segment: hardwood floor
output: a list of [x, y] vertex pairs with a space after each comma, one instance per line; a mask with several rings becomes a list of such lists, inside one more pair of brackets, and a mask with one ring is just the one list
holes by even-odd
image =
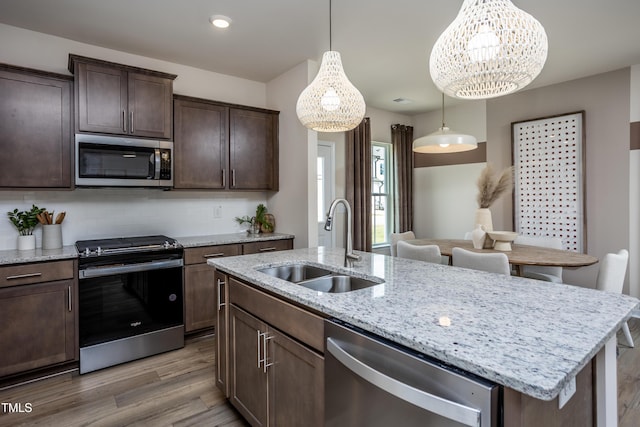
[[29, 402], [33, 408], [30, 413], [9, 413], [0, 406], [0, 426], [174, 426], [178, 427], [197, 426], [239, 427], [248, 425], [226, 401], [214, 383], [214, 337], [211, 335], [188, 340], [183, 349], [155, 356], [83, 375], [67, 374], [0, 391], [0, 402], [21, 403], [23, 407]]
[[[223, 397], [214, 384], [214, 336], [206, 336], [188, 340], [183, 349], [83, 375], [67, 374], [11, 388], [0, 390], [0, 402], [13, 404], [20, 403], [24, 411], [26, 403], [31, 404], [31, 413], [11, 413], [0, 406], [0, 426], [187, 426], [243, 427], [248, 425]], [[618, 389], [619, 427], [637, 427], [640, 423], [640, 319], [630, 319], [629, 324], [636, 346], [632, 348], [627, 347], [622, 331], [618, 335]]]

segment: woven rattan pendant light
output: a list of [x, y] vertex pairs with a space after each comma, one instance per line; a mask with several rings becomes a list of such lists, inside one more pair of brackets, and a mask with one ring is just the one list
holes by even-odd
[[477, 141], [474, 136], [458, 133], [446, 127], [444, 116], [444, 92], [442, 95], [442, 126], [436, 131], [428, 135], [418, 138], [414, 140], [412, 148], [414, 152], [434, 154], [437, 153], [453, 153], [467, 151], [477, 148]]
[[483, 99], [497, 97], [514, 92], [528, 85], [541, 71], [547, 58], [548, 42], [544, 28], [534, 17], [514, 6], [510, 0], [465, 0], [456, 18], [440, 36], [433, 47], [430, 58], [430, 74], [437, 87], [451, 97], [466, 99]]
[[296, 111], [300, 122], [307, 128], [321, 132], [338, 132], [350, 130], [358, 126], [364, 117], [366, 107], [363, 97], [347, 77], [343, 69], [339, 52], [331, 51], [331, 0], [330, 3], [330, 42], [329, 51], [324, 53], [318, 74], [308, 87], [304, 89], [297, 100]]

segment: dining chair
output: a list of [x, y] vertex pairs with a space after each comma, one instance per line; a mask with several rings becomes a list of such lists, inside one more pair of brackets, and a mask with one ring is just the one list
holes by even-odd
[[391, 256], [397, 256], [397, 243], [402, 240], [415, 240], [415, 235], [413, 231], [407, 231], [402, 233], [391, 233], [390, 236], [391, 245], [390, 246], [390, 250]]
[[[596, 282], [596, 289], [616, 293], [622, 293], [629, 255], [627, 249], [623, 249], [616, 253], [608, 253], [601, 260]], [[634, 343], [627, 323], [625, 322], [622, 327], [627, 342], [630, 347], [634, 347]]]
[[422, 261], [433, 263], [441, 263], [442, 260], [439, 246], [435, 245], [415, 245], [403, 240], [397, 242], [397, 257]]
[[501, 274], [510, 275], [510, 267], [507, 255], [503, 253], [480, 253], [469, 251], [465, 249], [457, 247], [453, 247], [452, 250], [452, 265], [460, 267], [472, 269]]
[[[544, 266], [521, 266], [522, 276], [524, 277], [558, 283], [563, 283], [562, 274], [563, 270], [562, 267]], [[563, 249], [562, 240], [561, 238], [549, 236], [531, 236], [519, 235], [514, 239], [514, 244], [519, 244], [533, 246], [545, 247], [555, 249]]]

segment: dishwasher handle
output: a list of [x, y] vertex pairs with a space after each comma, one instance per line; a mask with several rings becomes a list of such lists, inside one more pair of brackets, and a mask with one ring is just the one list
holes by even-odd
[[327, 338], [327, 351], [333, 355], [338, 361], [355, 374], [384, 391], [395, 396], [400, 399], [425, 410], [471, 427], [481, 427], [481, 411], [434, 395], [411, 386], [386, 375], [357, 359], [340, 346], [331, 338]]

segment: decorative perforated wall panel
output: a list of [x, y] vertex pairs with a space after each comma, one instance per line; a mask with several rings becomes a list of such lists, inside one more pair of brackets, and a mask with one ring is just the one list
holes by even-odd
[[565, 115], [512, 123], [514, 178], [514, 221], [515, 231], [523, 235], [561, 237], [565, 249], [582, 253], [585, 249], [584, 220], [584, 111]]

